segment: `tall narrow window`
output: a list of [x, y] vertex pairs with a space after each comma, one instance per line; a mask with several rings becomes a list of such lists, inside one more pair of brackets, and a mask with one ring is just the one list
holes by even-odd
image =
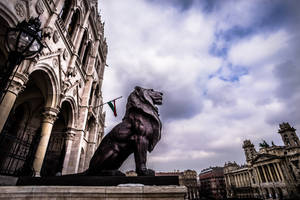
[[71, 0], [65, 0], [65, 2], [60, 13], [59, 12], [59, 16], [65, 23], [67, 18], [67, 17], [69, 13], [71, 6], [72, 3]]
[[75, 31], [76, 25], [79, 19], [79, 10], [77, 9], [73, 15], [71, 19], [71, 21], [68, 28], [68, 34], [71, 38], [73, 36]]
[[88, 105], [91, 106], [93, 97], [94, 89], [94, 87], [92, 87], [90, 94]]
[[87, 68], [86, 64], [87, 66], [88, 55], [90, 52], [91, 46], [91, 42], [88, 42], [87, 46], [84, 53], [82, 61], [82, 65], [85, 71]]
[[84, 48], [84, 43], [86, 42], [87, 38], [87, 30], [85, 30], [82, 38], [81, 41], [78, 51], [78, 54], [81, 59], [82, 57], [82, 56]]

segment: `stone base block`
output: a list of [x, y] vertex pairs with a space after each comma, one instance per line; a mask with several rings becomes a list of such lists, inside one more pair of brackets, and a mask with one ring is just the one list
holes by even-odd
[[0, 186], [9, 186], [16, 185], [16, 184], [18, 180], [18, 179], [17, 177], [7, 176], [1, 176], [0, 174]]
[[92, 186], [0, 186], [0, 200], [10, 200], [8, 199], [16, 200], [26, 199], [43, 200], [71, 200], [75, 199], [79, 200], [91, 200], [95, 199], [100, 200], [157, 200], [161, 199], [166, 200], [184, 200], [184, 196], [186, 192], [186, 187], [182, 186], [112, 186], [108, 187], [96, 186], [98, 187]]
[[75, 176], [72, 175], [68, 176], [46, 177], [19, 177], [17, 185], [22, 186], [30, 186], [34, 185], [41, 186], [117, 186], [121, 184], [141, 184], [151, 186], [158, 186], [179, 185], [179, 181], [178, 176], [141, 176], [135, 177], [113, 176]]

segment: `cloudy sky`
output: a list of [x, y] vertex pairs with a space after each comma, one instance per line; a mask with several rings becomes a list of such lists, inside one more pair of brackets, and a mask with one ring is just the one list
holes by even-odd
[[[124, 114], [127, 97], [136, 85], [151, 88], [164, 92], [164, 104], [159, 107], [163, 125], [162, 138], [152, 153], [148, 155], [148, 167], [160, 171], [167, 171], [193, 169], [198, 172], [210, 166], [223, 166], [226, 161], [234, 161], [242, 165], [245, 161], [242, 145], [243, 140], [250, 139], [258, 149], [258, 145], [264, 138], [267, 142], [282, 145], [281, 137], [277, 132], [279, 122], [288, 122], [300, 131], [300, 28], [299, 1], [295, 0], [243, 0], [237, 1], [229, 0], [100, 0], [99, 5], [103, 21], [105, 21], [105, 33], [109, 48], [108, 58], [103, 87], [104, 101], [120, 96], [124, 97], [117, 101], [118, 117], [114, 117], [108, 106], [103, 107], [106, 112], [106, 133], [121, 120]], [[132, 158], [123, 165], [122, 170], [134, 169]]]

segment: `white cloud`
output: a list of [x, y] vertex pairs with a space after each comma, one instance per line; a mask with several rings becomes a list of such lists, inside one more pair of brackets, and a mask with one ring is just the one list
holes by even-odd
[[[259, 12], [260, 4], [256, 1], [228, 1], [217, 11], [210, 14], [203, 13], [196, 6], [183, 12], [173, 7], [164, 6], [145, 0], [106, 0], [99, 4], [106, 24], [105, 31], [109, 46], [108, 63], [110, 67], [106, 68], [103, 87], [104, 101], [122, 95], [125, 97], [117, 102], [118, 117], [114, 118], [107, 106], [106, 132], [122, 120], [128, 95], [135, 85], [162, 90], [165, 94], [164, 104], [160, 108], [163, 120], [163, 126], [162, 139], [149, 157], [148, 165], [158, 170], [186, 169], [191, 168], [198, 171], [211, 165], [222, 165], [228, 160], [241, 162], [245, 161], [241, 143], [245, 139], [252, 139], [256, 145], [261, 139], [272, 140], [277, 144], [282, 144], [276, 131], [278, 123], [285, 119], [270, 117], [270, 113], [278, 116], [287, 108], [287, 102], [284, 98], [279, 99], [277, 92], [280, 85], [291, 87], [298, 81], [290, 82], [287, 80], [281, 85], [283, 78], [278, 78], [284, 69], [284, 64], [278, 68], [278, 64], [286, 61], [291, 43], [289, 30], [279, 29], [267, 33], [258, 31], [252, 35], [234, 40], [230, 43], [224, 39], [216, 40], [216, 33], [228, 30], [236, 26], [248, 27], [267, 12]], [[216, 57], [210, 54], [212, 44], [223, 46], [229, 45], [228, 57]], [[246, 67], [246, 73], [242, 74], [237, 73], [239, 66]], [[123, 165], [124, 170], [134, 167], [132, 163]], [[297, 102], [299, 96], [293, 95], [290, 102]], [[235, 81], [226, 81], [222, 78], [235, 77]], [[291, 117], [296, 115], [295, 109], [290, 111]], [[295, 127], [299, 126], [300, 121], [293, 121]]]
[[230, 49], [229, 54], [229, 60], [235, 65], [239, 65], [252, 67], [270, 60], [270, 58], [275, 58], [273, 57], [278, 56], [282, 49], [287, 49], [288, 45], [289, 34], [282, 30], [277, 32], [269, 34], [265, 34], [263, 33], [241, 41], [236, 44]]

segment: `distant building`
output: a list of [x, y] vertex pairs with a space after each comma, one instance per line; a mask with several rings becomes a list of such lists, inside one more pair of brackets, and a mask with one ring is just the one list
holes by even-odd
[[197, 173], [195, 170], [191, 170], [189, 169], [182, 172], [179, 171], [179, 170], [172, 172], [156, 172], [155, 176], [178, 176], [179, 178], [179, 184], [182, 186], [186, 186], [188, 191], [187, 190], [186, 199], [192, 200], [196, 200], [200, 199], [199, 191], [199, 187], [197, 183]]
[[257, 152], [250, 140], [245, 140], [243, 146], [245, 153], [247, 164], [244, 166], [240, 166], [235, 163], [226, 163], [224, 167], [225, 180], [226, 184], [227, 196], [229, 198], [252, 198], [275, 199], [300, 199], [300, 144], [298, 136], [296, 135], [295, 128], [291, 127], [289, 123], [281, 123], [278, 132], [281, 136], [285, 146], [279, 146], [272, 144], [271, 146], [266, 143], [261, 144], [261, 149]]
[[201, 173], [199, 175], [200, 187], [201, 195], [207, 197], [209, 197], [215, 199], [225, 199], [226, 197], [226, 191], [224, 177], [223, 167], [211, 167], [201, 171]]
[[240, 198], [242, 199], [259, 197], [259, 194], [257, 190], [255, 193], [255, 189], [252, 186], [250, 178], [250, 175], [251, 171], [247, 165], [244, 165], [240, 166], [234, 162], [235, 163], [229, 162], [225, 164], [224, 169], [226, 188], [227, 197], [230, 198]]

